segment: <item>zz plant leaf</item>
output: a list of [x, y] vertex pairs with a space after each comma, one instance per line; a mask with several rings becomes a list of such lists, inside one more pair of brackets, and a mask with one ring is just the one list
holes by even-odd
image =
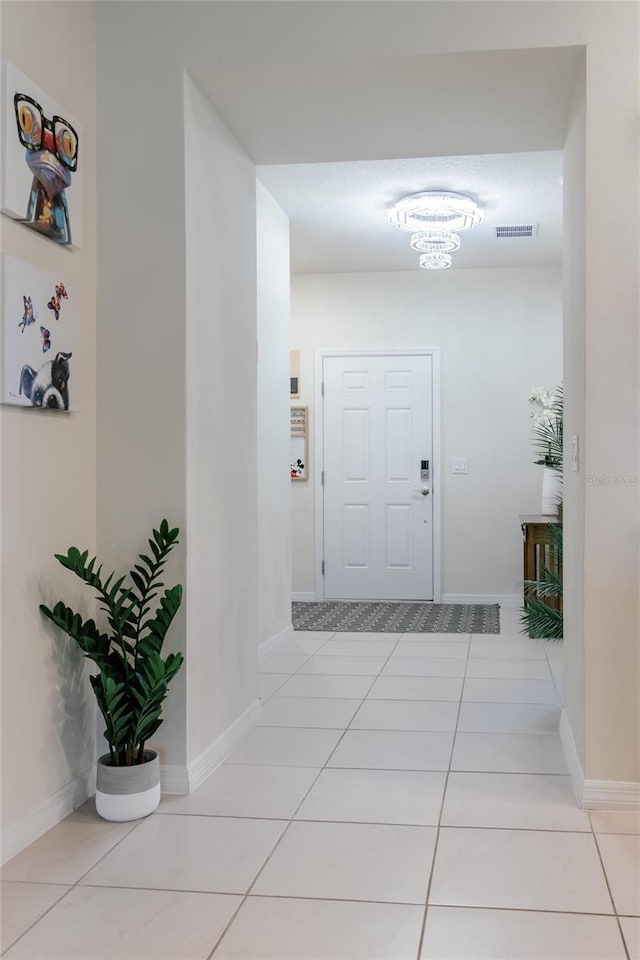
[[[143, 763], [146, 743], [162, 723], [162, 704], [168, 692], [169, 683], [181, 668], [184, 660], [182, 653], [171, 653], [164, 660], [161, 654], [164, 641], [182, 602], [182, 585], [177, 585], [163, 590], [162, 572], [171, 551], [178, 543], [179, 528], [170, 528], [166, 518], [148, 541], [150, 554], [141, 553], [129, 574], [117, 577], [115, 570], [103, 581], [102, 566], [95, 558], [73, 546], [55, 557], [62, 566], [71, 571], [93, 590], [110, 632], [102, 632], [93, 619], [84, 620], [61, 600], [52, 609], [44, 604], [40, 604], [41, 613], [76, 642], [84, 655], [96, 664], [98, 672], [89, 679], [106, 726], [104, 735], [109, 745], [110, 764], [119, 766]], [[159, 596], [155, 612], [153, 601]]]

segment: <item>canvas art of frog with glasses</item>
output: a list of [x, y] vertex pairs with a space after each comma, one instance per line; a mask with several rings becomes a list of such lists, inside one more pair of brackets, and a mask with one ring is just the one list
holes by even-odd
[[18, 92], [13, 97], [18, 138], [25, 151], [25, 161], [33, 177], [30, 193], [27, 199], [27, 210], [22, 222], [59, 243], [68, 245], [72, 242], [70, 221], [66, 190], [71, 186], [72, 178], [78, 167], [79, 137], [71, 123], [59, 116], [46, 117], [40, 104], [26, 93]]

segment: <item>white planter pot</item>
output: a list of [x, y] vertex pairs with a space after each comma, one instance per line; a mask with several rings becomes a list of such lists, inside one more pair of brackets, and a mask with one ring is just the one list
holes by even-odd
[[556, 515], [561, 497], [561, 475], [559, 471], [545, 466], [543, 471], [542, 486], [542, 504], [541, 513], [544, 515]]
[[145, 763], [129, 766], [111, 766], [109, 753], [99, 758], [97, 769], [96, 807], [98, 814], [106, 820], [120, 822], [140, 819], [149, 815], [157, 808], [160, 802], [160, 772], [158, 755], [152, 751], [145, 751]]

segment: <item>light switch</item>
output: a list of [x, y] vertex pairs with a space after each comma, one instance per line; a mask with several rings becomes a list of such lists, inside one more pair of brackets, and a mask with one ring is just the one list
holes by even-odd
[[579, 435], [570, 436], [570, 461], [572, 468], [572, 470], [577, 472], [579, 469]]
[[452, 474], [468, 474], [468, 458], [452, 458]]

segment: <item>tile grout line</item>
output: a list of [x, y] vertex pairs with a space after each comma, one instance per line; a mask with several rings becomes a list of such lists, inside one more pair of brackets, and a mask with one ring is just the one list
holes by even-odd
[[[136, 823], [121, 837], [99, 859], [74, 882], [69, 884], [60, 884], [68, 887], [64, 894], [40, 916], [24, 930], [16, 940], [11, 945], [9, 949], [13, 949], [18, 942], [55, 907], [57, 907], [67, 896], [71, 894], [76, 887], [82, 885], [81, 881], [107, 856], [124, 840], [133, 834], [143, 821], [143, 820]], [[18, 881], [26, 883], [30, 882], [39, 883], [42, 881]], [[3, 949], [2, 953], [3, 957], [7, 953]]]
[[[340, 702], [356, 701], [360, 704], [367, 699], [371, 702], [422, 702], [445, 703], [459, 703], [459, 697], [452, 698], [422, 697], [405, 698], [401, 697], [369, 697], [370, 692], [378, 678], [370, 678], [374, 681], [366, 693], [356, 696], [341, 696], [319, 695], [315, 696], [301, 695], [296, 695], [267, 698], [280, 701], [301, 700], [312, 703], [325, 701]], [[460, 678], [434, 678], [428, 678], [437, 680], [444, 679], [462, 679]], [[283, 724], [264, 724], [268, 726], [279, 726]], [[538, 706], [548, 706], [545, 704], [534, 704]], [[336, 675], [342, 678], [344, 675]]]
[[[4, 956], [38, 923], [49, 913], [60, 904], [65, 897], [72, 892], [75, 886], [69, 886], [59, 898], [45, 910], [43, 914], [39, 916], [14, 940], [6, 947], [2, 943], [0, 956]], [[19, 881], [26, 883], [38, 881]], [[3, 881], [6, 882], [17, 882], [15, 881]]]
[[[246, 901], [262, 873], [294, 821], [299, 810], [318, 780], [323, 771], [327, 769], [328, 763], [346, 734], [350, 726], [346, 726], [340, 737], [320, 768], [316, 776], [303, 797], [295, 809], [287, 825], [246, 891], [241, 903], [215, 944], [207, 960], [211, 960], [239, 912]], [[373, 677], [369, 688], [352, 717], [351, 722], [367, 698], [369, 693], [381, 673], [379, 673]], [[381, 668], [382, 670], [393, 653], [402, 635], [397, 639]]]
[[[515, 907], [509, 906], [449, 903], [433, 904], [444, 909], [462, 909], [504, 912], [548, 913], [563, 916], [596, 916], [611, 919], [615, 917], [615, 913], [589, 912], [574, 910], [562, 910], [521, 906]], [[246, 897], [242, 893], [225, 890], [209, 890], [163, 887], [139, 887], [114, 884], [80, 884], [82, 889], [105, 890], [115, 889], [156, 893], [172, 893], [224, 897]], [[317, 900], [330, 903], [343, 902], [411, 906], [421, 906], [414, 901], [398, 900], [370, 900], [351, 897], [338, 898], [315, 896], [311, 897], [292, 894], [258, 893], [251, 893], [252, 898], [270, 899]], [[621, 914], [622, 918], [638, 919], [635, 915]]]
[[[495, 770], [461, 769], [450, 770], [456, 773], [469, 774], [529, 776], [538, 777], [559, 777], [570, 780], [569, 774], [565, 773], [537, 771], [517, 771], [505, 769]], [[358, 767], [352, 766], [334, 766], [327, 769], [348, 770], [356, 771], [361, 770], [395, 772], [433, 772], [448, 773], [444, 767], [390, 767], [362, 766]], [[293, 764], [227, 764], [231, 766], [264, 766], [281, 767], [285, 769], [317, 769], [319, 768]], [[384, 731], [382, 732], [401, 733], [412, 731]], [[298, 728], [281, 728], [285, 729], [300, 729]], [[365, 732], [378, 732], [376, 731], [361, 731]], [[171, 814], [176, 816], [180, 814]], [[635, 834], [627, 834], [630, 836]]]
[[[533, 678], [483, 677], [469, 677], [470, 680], [503, 680], [507, 682], [534, 682], [547, 683], [554, 687], [556, 694], [555, 699], [551, 701], [525, 700], [486, 700], [464, 699], [465, 703], [478, 703], [491, 704], [545, 706], [559, 708], [562, 704], [553, 681]], [[295, 673], [290, 675], [289, 680], [296, 675], [328, 678], [337, 677], [351, 677], [381, 679], [399, 680], [403, 679], [430, 680], [458, 680], [467, 678], [451, 676], [444, 676], [425, 674], [356, 674], [334, 673], [322, 674], [318, 673], [306, 674]], [[333, 699], [360, 699], [356, 697], [314, 697], [294, 695], [275, 697], [276, 691], [264, 699]], [[450, 698], [450, 702], [458, 702], [458, 698]], [[379, 697], [370, 699], [396, 699]], [[429, 661], [430, 657], [420, 658]], [[455, 658], [458, 662], [463, 658]], [[528, 662], [539, 662], [537, 661], [524, 661]], [[264, 677], [271, 674], [263, 674]], [[427, 698], [414, 698], [418, 699], [429, 699]]]
[[399, 634], [398, 639], [394, 644], [391, 650], [385, 659], [378, 673], [374, 676], [372, 684], [349, 723], [345, 728], [343, 733], [325, 761], [323, 769], [327, 768], [329, 763], [350, 727], [350, 725], [364, 703], [368, 698], [371, 690], [381, 675], [385, 667], [391, 658], [395, 649], [400, 641], [403, 634]]
[[[292, 699], [319, 700], [327, 699], [332, 700], [358, 700], [368, 698], [372, 701], [400, 700], [406, 702], [422, 702], [459, 703], [460, 697], [446, 699], [421, 697], [423, 698], [372, 697], [367, 694], [364, 698], [356, 697], [312, 697], [308, 696], [270, 697], [264, 699], [288, 700]], [[463, 704], [470, 703], [486, 705], [515, 706], [535, 706], [561, 709], [561, 705], [557, 700], [552, 702], [540, 702], [524, 701], [470, 700], [462, 699]], [[421, 677], [386, 675], [392, 679], [463, 679], [465, 678], [437, 677]], [[331, 674], [329, 675], [312, 675], [315, 676], [351, 676], [342, 674]], [[375, 677], [374, 680], [387, 678]], [[503, 679], [501, 678], [482, 678], [486, 679]]]
[[[326, 772], [349, 770], [355, 772], [364, 771], [378, 773], [457, 773], [461, 771], [427, 770], [405, 770], [382, 768], [324, 768], [318, 768], [317, 775], [296, 808], [293, 817], [255, 816], [228, 814], [155, 812], [154, 816], [219, 820], [233, 819], [238, 820], [261, 821], [272, 823], [287, 823], [294, 822], [323, 824], [328, 823], [336, 823], [344, 825], [356, 825], [385, 826], [417, 828], [435, 828], [437, 823], [411, 822], [392, 820], [351, 820], [334, 817], [329, 818], [307, 817], [296, 818], [295, 815], [308, 796], [322, 772]], [[580, 836], [591, 835], [591, 829], [582, 830], [552, 827], [535, 827], [464, 824], [444, 824], [445, 827], [451, 827], [458, 831], [476, 831], [560, 834]], [[63, 886], [69, 888], [68, 893], [75, 886], [105, 887], [122, 886], [117, 884], [88, 884], [83, 882], [85, 875], [73, 884], [56, 881], [32, 880], [5, 880], [4, 883], [15, 885]], [[132, 889], [170, 889], [151, 887], [132, 887]], [[634, 834], [607, 834], [613, 836], [638, 836]], [[620, 914], [620, 916], [637, 916], [633, 914]], [[521, 776], [518, 774], [505, 774], [509, 776]]]
[[596, 833], [593, 827], [589, 813], [587, 815], [591, 830], [591, 834], [593, 838], [609, 896], [619, 932], [627, 960], [631, 960], [629, 950], [626, 941], [617, 907], [612, 891], [610, 882]]
[[[294, 694], [276, 696], [277, 692], [294, 676], [292, 675], [274, 692], [264, 699], [263, 703], [271, 699], [302, 699], [313, 700], [317, 699], [346, 700], [359, 699], [358, 697], [314, 696], [302, 696]], [[368, 699], [367, 698], [378, 677], [369, 675], [354, 675], [332, 674], [328, 675], [314, 674], [299, 675], [304, 676], [316, 677], [314, 676], [347, 678], [352, 677], [365, 680], [370, 681], [368, 688], [364, 695], [364, 699]]]
[[[374, 826], [386, 826], [420, 828], [436, 828], [436, 823], [418, 823], [393, 820], [349, 820], [336, 817], [327, 818], [309, 817], [296, 818], [257, 816], [241, 816], [230, 814], [199, 814], [182, 813], [156, 813], [155, 816], [176, 817], [191, 817], [205, 819], [231, 819], [287, 823], [293, 822], [316, 823], [337, 823], [345, 825], [353, 825], [362, 824]], [[564, 834], [583, 836], [591, 834], [589, 829], [582, 830], [552, 827], [534, 827], [461, 824], [445, 824], [444, 827], [451, 827], [460, 831], [475, 831], [486, 830], [494, 832], [539, 833]], [[383, 773], [439, 773], [444, 774], [466, 772], [450, 770], [404, 770], [384, 768], [357, 768], [323, 767], [318, 770], [318, 774], [296, 808], [296, 812], [305, 800], [322, 772], [350, 770], [356, 772], [365, 771]], [[41, 881], [10, 881], [24, 883], [38, 883]], [[520, 776], [520, 774], [505, 774], [509, 776]], [[549, 776], [545, 774], [533, 776]]]
[[561, 706], [564, 706], [564, 664], [562, 660], [563, 668], [562, 677], [560, 681], [560, 687], [552, 666], [552, 662], [553, 662], [549, 656], [548, 650], [550, 641], [548, 641], [545, 650], [545, 654], [547, 663], [558, 698]]
[[[293, 676], [297, 675], [299, 672], [317, 653], [313, 654], [299, 654], [297, 655], [277, 654], [277, 647], [271, 654], [262, 661], [259, 661], [257, 667], [257, 675], [269, 676], [275, 674], [289, 673], [286, 671], [275, 671], [269, 672], [260, 670], [260, 663], [267, 663], [273, 656], [304, 656], [305, 658], [304, 662], [300, 664], [296, 670], [290, 673], [286, 682]], [[334, 635], [333, 633], [327, 640], [323, 641], [318, 650], [322, 648]], [[287, 642], [287, 638], [283, 638], [282, 643]]]
[[[345, 727], [309, 726], [286, 724], [261, 724], [261, 729], [290, 730], [324, 730], [332, 732], [343, 730], [351, 732], [376, 733], [448, 734], [459, 733], [465, 736], [519, 736], [537, 738], [548, 737], [555, 740], [557, 735], [544, 733], [528, 732], [472, 731], [457, 730], [450, 727], [446, 729], [434, 727], [424, 728], [398, 727]], [[246, 764], [230, 763], [229, 766], [245, 765], [254, 766], [299, 766], [288, 764]], [[398, 702], [425, 703], [452, 703], [452, 701], [400, 701]], [[487, 771], [473, 769], [464, 772], [477, 772], [481, 773], [502, 772], [523, 772], [521, 771]], [[369, 700], [368, 702], [386, 702]]]
[[[301, 800], [295, 808], [284, 829], [245, 892], [240, 903], [227, 924], [208, 955], [207, 960], [213, 960], [214, 955], [251, 893], [262, 874], [285, 836], [289, 831], [298, 811], [317, 782], [322, 772], [326, 769], [328, 763], [347, 732], [348, 726], [344, 730], [334, 747], [326, 758], [324, 764], [319, 768], [316, 776]], [[352, 717], [356, 714], [366, 699], [366, 695], [362, 699], [359, 706]], [[397, 640], [387, 658], [388, 660], [400, 639]], [[372, 681], [372, 687], [374, 682], [377, 677]]]
[[471, 637], [470, 639], [467, 654], [458, 710], [449, 759], [449, 767], [446, 773], [437, 826], [431, 866], [425, 897], [425, 904], [418, 943], [417, 956], [416, 960], [420, 960], [423, 950], [430, 896], [439, 844], [442, 820], [453, 759], [460, 715], [462, 707], [464, 692], [464, 687], [471, 648]]

